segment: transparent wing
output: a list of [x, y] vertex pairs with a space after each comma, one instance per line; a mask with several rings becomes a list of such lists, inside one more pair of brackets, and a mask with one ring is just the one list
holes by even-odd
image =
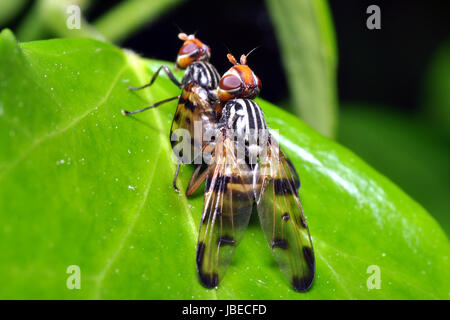
[[268, 153], [265, 161], [259, 164], [260, 167], [256, 184], [258, 190], [256, 194], [258, 214], [267, 241], [281, 269], [296, 290], [302, 292], [308, 290], [312, 284], [314, 278], [315, 268], [314, 252], [309, 232], [297, 191], [300, 184], [295, 170], [279, 148], [278, 144], [271, 138], [268, 143]]
[[181, 159], [183, 163], [189, 162], [195, 162], [194, 156], [199, 156], [202, 148], [205, 144], [204, 141], [209, 139], [209, 137], [204, 137], [205, 132], [215, 132], [216, 115], [213, 101], [207, 96], [208, 92], [203, 88], [196, 86], [195, 84], [189, 83], [183, 88], [172, 123], [170, 133], [172, 148], [175, 149], [175, 145], [177, 145], [180, 137], [176, 133], [184, 130], [178, 131], [178, 129], [183, 129], [190, 133], [189, 137], [182, 137], [190, 140], [185, 142], [190, 147], [182, 151], [190, 151], [189, 158]]
[[217, 142], [213, 159], [210, 165], [206, 182], [203, 209], [197, 247], [197, 267], [200, 279], [203, 285], [208, 288], [216, 287], [223, 277], [235, 251], [247, 227], [252, 210], [254, 199], [252, 187], [252, 173], [246, 163], [238, 163], [234, 153], [232, 140], [221, 134]]
[[[187, 130], [190, 134], [190, 139], [194, 138], [194, 121], [199, 119], [194, 119], [195, 114], [194, 112], [195, 106], [188, 100], [189, 92], [185, 89], [183, 89], [181, 96], [178, 102], [177, 108], [173, 118], [170, 133], [172, 148], [178, 143], [177, 129], [183, 129]], [[192, 141], [188, 142], [193, 145]]]

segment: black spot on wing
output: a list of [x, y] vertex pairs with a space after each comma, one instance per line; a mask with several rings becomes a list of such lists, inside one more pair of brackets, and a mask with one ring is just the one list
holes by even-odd
[[209, 289], [211, 289], [217, 287], [218, 283], [218, 277], [217, 273], [208, 274], [206, 273], [202, 273], [200, 270], [199, 272], [199, 277], [201, 282], [203, 286]]
[[285, 221], [288, 221], [290, 218], [290, 216], [288, 212], [287, 212], [282, 215], [282, 219]]
[[180, 97], [178, 101], [178, 104], [184, 104], [186, 101], [185, 97], [184, 99], [184, 94], [186, 93], [185, 89], [184, 89], [181, 96]]
[[195, 106], [190, 100], [185, 100], [184, 103], [185, 107], [192, 112], [194, 112]]
[[178, 122], [180, 118], [181, 114], [181, 112], [179, 111], [177, 112], [176, 113], [173, 120], [175, 121], [173, 122]]
[[313, 282], [315, 275], [315, 262], [313, 253], [312, 248], [308, 247], [303, 247], [303, 253], [307, 268], [303, 268], [304, 273], [301, 277], [296, 275], [293, 276], [292, 280], [292, 284], [295, 290], [300, 292], [304, 292], [308, 290], [311, 286]]
[[314, 274], [315, 266], [315, 261], [314, 254], [311, 247], [303, 247], [303, 252], [304, 258], [310, 271]]
[[292, 284], [295, 290], [299, 292], [304, 292], [308, 290], [311, 286], [313, 282], [314, 278], [314, 274], [309, 275], [304, 277], [293, 276], [292, 279]]
[[196, 258], [197, 266], [198, 267], [200, 267], [202, 265], [204, 254], [204, 250], [205, 246], [203, 242], [199, 242], [197, 246]]
[[202, 271], [202, 267], [204, 256], [204, 252], [205, 246], [203, 242], [199, 242], [197, 248], [197, 253], [196, 258], [198, 274], [201, 282], [204, 287], [209, 288], [215, 288], [218, 284], [218, 277], [217, 273], [206, 273]]
[[288, 242], [284, 239], [273, 239], [271, 246], [272, 249], [277, 248], [279, 248], [285, 250], [288, 248]]
[[[227, 185], [231, 180], [232, 179], [228, 176], [218, 176], [215, 181], [215, 185], [213, 186], [213, 190], [217, 192], [225, 192], [227, 189]], [[206, 190], [210, 191], [211, 181], [213, 179], [207, 179], [205, 186], [205, 190]]]
[[275, 179], [273, 180], [274, 184], [274, 190], [276, 195], [289, 195], [293, 193], [294, 192], [297, 196], [296, 192], [296, 189], [292, 190], [289, 180], [282, 178], [280, 179]]
[[232, 237], [228, 236], [223, 236], [218, 239], [218, 244], [220, 247], [228, 245], [233, 246], [235, 245], [235, 241]]

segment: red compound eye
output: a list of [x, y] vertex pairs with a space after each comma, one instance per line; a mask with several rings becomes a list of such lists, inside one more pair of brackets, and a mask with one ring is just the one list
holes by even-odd
[[205, 45], [204, 46], [203, 45], [204, 49], [208, 56], [212, 55], [211, 54], [211, 51], [209, 46]]
[[233, 75], [227, 75], [220, 80], [220, 84], [219, 85], [221, 89], [226, 90], [233, 90], [238, 88], [241, 86], [241, 82], [239, 78]]
[[179, 50], [179, 55], [188, 55], [193, 52], [197, 50], [198, 50], [198, 48], [196, 44], [192, 42], [189, 42], [187, 43], [181, 47], [180, 52]]
[[259, 90], [261, 90], [262, 86], [261, 79], [260, 81], [259, 77], [255, 76], [257, 80], [257, 85]]

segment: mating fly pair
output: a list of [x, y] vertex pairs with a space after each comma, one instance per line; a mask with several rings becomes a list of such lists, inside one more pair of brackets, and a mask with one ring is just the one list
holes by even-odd
[[[247, 55], [242, 55], [239, 64], [230, 53], [227, 57], [233, 65], [218, 82], [216, 78], [209, 84], [218, 83], [216, 88], [203, 89], [210, 94], [206, 104], [207, 110], [203, 122], [211, 129], [215, 129], [215, 139], [210, 143], [201, 141], [202, 149], [212, 150], [208, 168], [199, 176], [200, 164], [196, 169], [189, 185], [187, 195], [193, 193], [206, 178], [204, 202], [197, 247], [196, 261], [200, 280], [205, 287], [214, 288], [222, 280], [236, 248], [241, 240], [246, 229], [254, 206], [256, 206], [265, 237], [281, 269], [291, 283], [295, 290], [303, 292], [309, 289], [314, 279], [315, 263], [312, 243], [298, 195], [300, 183], [296, 170], [280, 149], [276, 140], [270, 133], [265, 121], [263, 111], [253, 100], [261, 89], [261, 81], [246, 64]], [[198, 82], [194, 81], [193, 74], [188, 74], [189, 66], [182, 80], [183, 90], [171, 130], [174, 131], [174, 122], [179, 127], [192, 128], [185, 122], [179, 122], [183, 111], [189, 115], [197, 113], [202, 114], [192, 102], [197, 100], [196, 92], [187, 88], [198, 87]], [[139, 112], [177, 98], [175, 97], [137, 111]], [[162, 66], [158, 71], [162, 68], [175, 83], [174, 78], [166, 66]], [[185, 55], [184, 44], [178, 57]], [[152, 84], [158, 73], [156, 73], [148, 85]], [[185, 108], [188, 100], [190, 107]]]

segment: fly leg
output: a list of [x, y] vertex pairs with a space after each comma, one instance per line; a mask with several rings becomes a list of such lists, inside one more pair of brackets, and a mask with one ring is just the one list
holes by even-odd
[[163, 66], [159, 67], [155, 74], [152, 77], [149, 83], [146, 84], [142, 86], [138, 87], [129, 86], [128, 89], [129, 90], [138, 90], [151, 86], [154, 82], [158, 76], [161, 70], [163, 70], [167, 75], [172, 82], [181, 89], [182, 88], [182, 84], [178, 81], [170, 69], [165, 65], [161, 65]]
[[207, 166], [204, 170], [199, 177], [199, 173], [202, 167], [204, 168], [204, 166], [202, 165], [198, 165], [195, 170], [192, 176], [191, 177], [188, 187], [187, 186], [186, 196], [189, 197], [197, 190], [206, 178], [209, 170]]
[[180, 167], [182, 163], [180, 162], [182, 161], [178, 161], [176, 170], [173, 180], [173, 187], [176, 192], [179, 192], [179, 190], [177, 186], [176, 185], [177, 179], [179, 172]]
[[129, 111], [122, 109], [122, 115], [135, 114], [146, 110], [157, 107], [160, 105], [170, 101], [175, 100], [180, 98], [180, 95], [174, 97], [172, 97], [158, 102], [154, 104], [141, 109], [136, 110], [132, 111]]
[[[188, 186], [186, 192], [186, 196], [189, 197], [197, 190], [206, 178], [208, 174], [209, 170], [209, 166], [208, 165], [204, 163], [205, 164], [199, 164], [192, 175]], [[212, 153], [211, 154], [212, 157], [214, 153], [214, 145], [210, 144], [205, 144], [202, 148], [202, 153], [208, 152]], [[203, 172], [202, 172], [199, 177], [199, 173], [203, 168]]]

